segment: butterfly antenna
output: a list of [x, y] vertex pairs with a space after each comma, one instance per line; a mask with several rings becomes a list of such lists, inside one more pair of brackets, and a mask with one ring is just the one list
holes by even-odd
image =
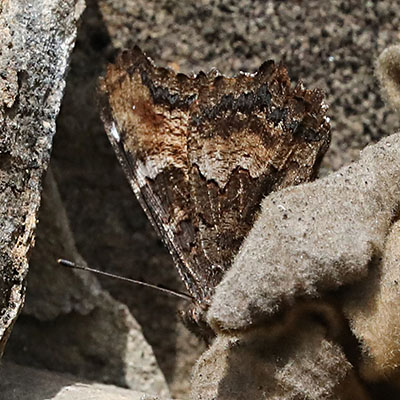
[[128, 278], [114, 274], [106, 272], [96, 269], [77, 264], [74, 262], [61, 258], [56, 261], [61, 265], [69, 268], [82, 270], [92, 272], [101, 275], [117, 279], [139, 285], [155, 289], [164, 293], [187, 300], [188, 301], [193, 301], [194, 299], [193, 297], [187, 294], [158, 286], [144, 282]]

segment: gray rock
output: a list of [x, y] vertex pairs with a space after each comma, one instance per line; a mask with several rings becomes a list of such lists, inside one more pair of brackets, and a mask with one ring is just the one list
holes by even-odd
[[[2, 73], [0, 79], [0, 169], [0, 198], [1, 216], [0, 243], [1, 249], [0, 300], [1, 312], [0, 323], [1, 351], [23, 303], [28, 254], [32, 249], [42, 186], [42, 177], [48, 165], [56, 121], [65, 85], [65, 74], [76, 37], [77, 21], [84, 8], [84, 1], [41, 1], [31, 2], [20, 0], [1, 3], [0, 9], [0, 38], [1, 42], [0, 69]], [[77, 252], [54, 179], [50, 173], [42, 207], [38, 247], [31, 260], [32, 269], [28, 279], [28, 302], [14, 331], [6, 353], [6, 358], [17, 360], [26, 365], [46, 366], [60, 371], [72, 371], [86, 377], [138, 388], [154, 393], [169, 394], [163, 375], [160, 371], [151, 348], [144, 339], [141, 329], [126, 307], [113, 299], [107, 292], [103, 291], [95, 278], [89, 275], [63, 270], [54, 262], [60, 255], [84, 262]]]
[[195, 368], [192, 384], [192, 400], [243, 400], [252, 399], [263, 400], [334, 399], [349, 400], [353, 399], [368, 400], [340, 346], [327, 338], [325, 328], [304, 316], [300, 316], [299, 320], [287, 327], [284, 332], [265, 327], [232, 335], [220, 334], [209, 349], [202, 355]]
[[0, 6], [0, 69], [1, 73], [0, 82], [0, 215], [0, 354], [2, 353], [12, 326], [20, 310], [24, 300], [24, 281], [28, 268], [28, 255], [34, 243], [34, 234], [40, 201], [41, 181], [48, 164], [57, 115], [59, 111], [65, 85], [65, 77], [69, 58], [76, 38], [77, 22], [84, 7], [83, 1], [68, 0], [64, 1], [42, 0], [34, 1], [19, 0], [2, 2]]
[[62, 268], [55, 261], [60, 256], [86, 264], [77, 251], [62, 202], [51, 170], [49, 170], [45, 180], [40, 213], [40, 222], [37, 232], [37, 244], [31, 260], [26, 304], [14, 328], [4, 358], [26, 365], [31, 365], [63, 372], [69, 372], [92, 380], [110, 383], [163, 396], [169, 396], [168, 388], [151, 348], [144, 338], [141, 328], [125, 305], [113, 299], [108, 292], [102, 289], [94, 275], [86, 272]]
[[[90, 0], [81, 26], [79, 39], [69, 77], [69, 85], [60, 117], [54, 152], [54, 170], [79, 249], [89, 263], [118, 273], [180, 289], [170, 256], [162, 247], [134, 198], [104, 134], [95, 110], [95, 82], [110, 54], [111, 43], [116, 50], [138, 44], [159, 63], [171, 64], [184, 72], [215, 67], [226, 73], [235, 73], [242, 69], [252, 71], [267, 59], [283, 60], [294, 78], [304, 80], [307, 87], [322, 87], [327, 93], [333, 134], [332, 145], [324, 162], [324, 169], [337, 169], [354, 159], [366, 144], [394, 131], [398, 124], [393, 113], [388, 112], [379, 96], [378, 87], [372, 72], [373, 61], [383, 48], [397, 40], [399, 20], [396, 3], [388, 0], [358, 4], [354, 7], [344, 0], [295, 2], [210, 0], [185, 1], [167, 0]], [[109, 280], [101, 284], [128, 306], [141, 326], [175, 395], [184, 398], [189, 386], [188, 372], [201, 347], [181, 326], [175, 316], [178, 305], [172, 300], [140, 288], [135, 289]]]
[[107, 27], [112, 34], [111, 40], [116, 48], [129, 47], [137, 44], [158, 62], [163, 61], [179, 67], [182, 72], [217, 67], [225, 73], [236, 73], [240, 70], [253, 71], [265, 60], [272, 59], [284, 62], [293, 80], [302, 80], [308, 88], [320, 87], [326, 92], [332, 129], [332, 143], [323, 163], [326, 168], [336, 170], [352, 161], [366, 145], [398, 130], [399, 121], [385, 106], [380, 97], [376, 80], [373, 73], [373, 62], [388, 45], [398, 42], [398, 28], [400, 21], [396, 3], [390, 0], [363, 3], [334, 0], [322, 3], [317, 0], [310, 0], [300, 3], [257, 0], [221, 0], [217, 2], [206, 0], [188, 0], [183, 3], [178, 0], [100, 0], [98, 4], [104, 16]]
[[262, 208], [259, 216], [237, 255], [231, 268], [217, 287], [208, 316], [209, 321], [217, 330], [246, 329], [269, 319], [277, 313], [292, 306], [298, 299], [319, 297], [326, 291], [359, 281], [367, 276], [370, 267], [383, 253], [385, 240], [400, 201], [400, 134], [395, 134], [363, 150], [359, 161], [352, 164], [325, 178], [312, 183], [286, 189], [268, 196], [262, 203]]
[[85, 400], [89, 399], [94, 400], [162, 400], [161, 398], [132, 390], [120, 388], [115, 386], [86, 381], [71, 375], [63, 374], [58, 374], [49, 371], [26, 367], [11, 363], [3, 363], [0, 367], [0, 400]]

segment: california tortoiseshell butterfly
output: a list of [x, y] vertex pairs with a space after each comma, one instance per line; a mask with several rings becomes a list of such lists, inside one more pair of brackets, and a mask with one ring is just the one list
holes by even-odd
[[102, 116], [109, 139], [141, 205], [171, 254], [188, 291], [193, 298], [194, 305], [185, 315], [186, 323], [199, 327], [200, 333], [207, 331], [204, 315], [209, 305], [215, 288], [231, 265], [233, 259], [256, 218], [262, 198], [272, 192], [290, 185], [296, 185], [314, 178], [321, 160], [329, 145], [330, 135], [323, 95], [320, 90], [306, 90], [301, 83], [291, 86], [286, 68], [271, 61], [265, 62], [254, 74], [240, 73], [234, 77], [223, 76], [215, 70], [190, 76], [157, 66], [137, 48], [122, 52], [100, 82]]

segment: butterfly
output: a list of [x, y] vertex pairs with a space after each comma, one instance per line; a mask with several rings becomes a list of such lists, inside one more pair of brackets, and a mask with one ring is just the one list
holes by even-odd
[[253, 74], [241, 72], [233, 77], [227, 77], [214, 70], [188, 75], [157, 66], [138, 47], [121, 52], [99, 83], [101, 114], [108, 137], [138, 200], [150, 221], [171, 254], [177, 269], [193, 301], [192, 307], [183, 314], [184, 321], [193, 330], [204, 336], [210, 334], [205, 317], [215, 289], [229, 268], [243, 241], [253, 224], [259, 210], [261, 200], [270, 193], [291, 185], [297, 185], [315, 178], [322, 158], [330, 143], [330, 129], [323, 92], [318, 89], [306, 91], [301, 82], [292, 88], [287, 70], [283, 65], [268, 60]]

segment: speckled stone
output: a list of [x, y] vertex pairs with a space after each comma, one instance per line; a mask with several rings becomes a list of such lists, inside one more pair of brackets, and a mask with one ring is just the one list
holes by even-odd
[[77, 30], [77, 21], [84, 7], [83, 1], [68, 0], [64, 1], [39, 0], [34, 2], [20, 0], [18, 1], [3, 1], [0, 6], [0, 133], [0, 287], [0, 354], [2, 353], [9, 334], [24, 301], [25, 279], [28, 268], [28, 253], [32, 250], [40, 197], [42, 177], [47, 168], [56, 121], [64, 91], [66, 73], [70, 55], [74, 46]]

